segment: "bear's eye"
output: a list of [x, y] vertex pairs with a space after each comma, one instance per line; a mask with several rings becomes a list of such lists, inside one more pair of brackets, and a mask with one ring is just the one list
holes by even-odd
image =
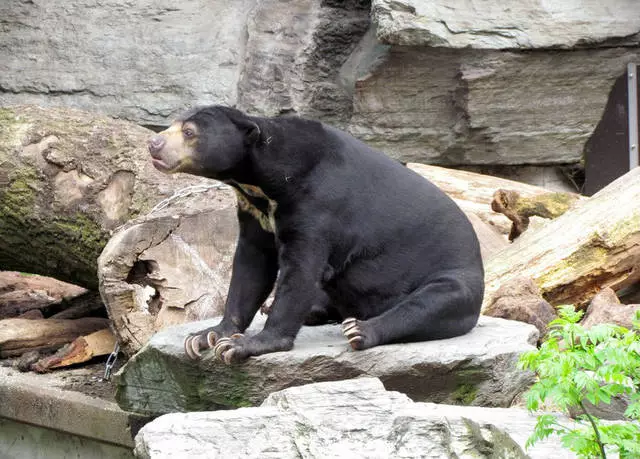
[[187, 138], [192, 138], [195, 134], [193, 130], [189, 128], [187, 128], [183, 130], [183, 135]]

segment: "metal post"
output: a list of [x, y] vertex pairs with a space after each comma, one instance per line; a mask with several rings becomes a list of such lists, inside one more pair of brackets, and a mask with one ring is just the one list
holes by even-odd
[[639, 165], [638, 146], [638, 90], [637, 65], [633, 63], [629, 63], [627, 68], [628, 78], [628, 115], [629, 137], [629, 169], [631, 170]]

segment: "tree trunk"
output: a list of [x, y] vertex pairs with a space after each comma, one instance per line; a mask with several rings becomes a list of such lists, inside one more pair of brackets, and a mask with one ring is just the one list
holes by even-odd
[[91, 289], [97, 289], [96, 261], [113, 229], [134, 217], [149, 211], [155, 203], [172, 194], [175, 190], [200, 181], [190, 176], [170, 176], [159, 173], [152, 166], [145, 148], [150, 131], [131, 123], [66, 108], [40, 108], [32, 106], [0, 108], [0, 268], [46, 275]]
[[640, 278], [640, 211], [638, 207], [640, 200], [640, 168], [636, 168], [590, 198], [580, 202], [564, 214], [536, 231], [528, 231], [508, 247], [494, 255], [486, 265], [486, 285], [484, 313], [492, 313], [486, 307], [492, 303], [493, 296], [501, 284], [521, 276], [533, 279], [545, 299], [553, 305], [572, 304], [583, 306], [601, 289], [608, 287], [619, 290], [637, 282]]
[[111, 318], [123, 352], [131, 356], [144, 345], [151, 335], [165, 326], [212, 317], [222, 313], [231, 276], [231, 267], [238, 231], [234, 191], [227, 189], [203, 189], [175, 200], [164, 209], [134, 220], [117, 230], [97, 261], [101, 295]]
[[[415, 163], [408, 163], [408, 167], [432, 182], [451, 197], [458, 204], [460, 208], [468, 214], [476, 214], [486, 223], [495, 227], [503, 234], [508, 235], [511, 230], [512, 223], [506, 216], [492, 210], [491, 206], [496, 190], [503, 189], [517, 192], [523, 199], [550, 193], [547, 189], [506, 179], [472, 172]], [[577, 200], [584, 199], [579, 194], [561, 193]]]

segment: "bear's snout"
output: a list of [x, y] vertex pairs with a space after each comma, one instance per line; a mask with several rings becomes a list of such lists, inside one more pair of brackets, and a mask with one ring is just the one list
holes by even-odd
[[148, 149], [151, 155], [153, 156], [161, 151], [164, 146], [165, 146], [166, 140], [164, 136], [158, 135], [153, 135], [148, 141]]

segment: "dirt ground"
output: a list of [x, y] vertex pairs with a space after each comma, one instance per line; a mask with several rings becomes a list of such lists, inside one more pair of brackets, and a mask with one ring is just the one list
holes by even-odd
[[[82, 364], [72, 368], [56, 370], [55, 369], [48, 373], [40, 374], [33, 372], [27, 372], [37, 382], [43, 386], [56, 387], [60, 389], [74, 391], [93, 397], [99, 398], [108, 401], [115, 402], [115, 387], [113, 375], [125, 364], [124, 357], [120, 356], [113, 368], [110, 380], [103, 380], [105, 370], [106, 356], [101, 358], [97, 358], [88, 363]], [[4, 359], [0, 361], [0, 365], [10, 367], [14, 366], [16, 359]]]

